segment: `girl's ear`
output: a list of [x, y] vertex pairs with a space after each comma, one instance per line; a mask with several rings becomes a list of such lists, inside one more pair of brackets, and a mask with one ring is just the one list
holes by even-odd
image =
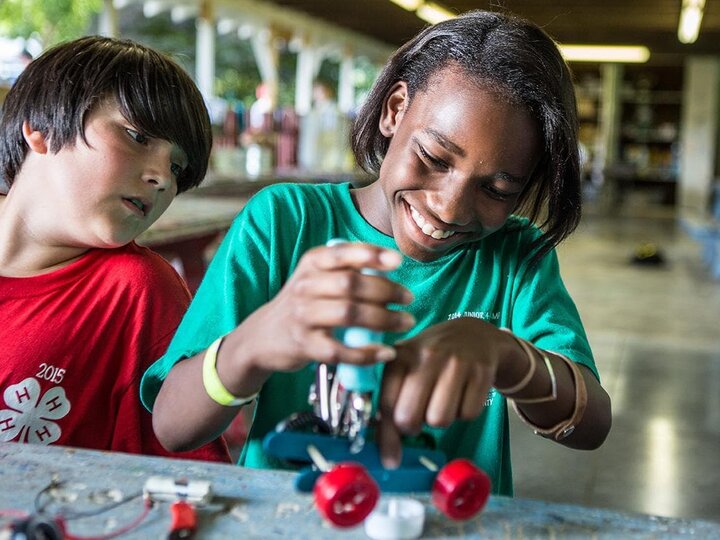
[[24, 121], [22, 127], [23, 137], [26, 143], [32, 151], [41, 154], [46, 154], [48, 151], [48, 145], [45, 136], [39, 131], [34, 130], [27, 121]]
[[390, 138], [394, 135], [403, 117], [408, 104], [407, 84], [403, 81], [399, 81], [393, 86], [384, 102], [379, 123], [380, 132], [386, 137]]

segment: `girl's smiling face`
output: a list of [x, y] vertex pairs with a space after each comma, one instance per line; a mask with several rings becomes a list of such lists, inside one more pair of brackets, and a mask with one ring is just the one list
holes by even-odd
[[377, 182], [356, 192], [356, 203], [361, 214], [377, 229], [394, 237], [399, 248], [405, 255], [420, 261], [432, 261], [461, 245], [477, 241], [500, 229], [514, 209], [541, 156], [542, 146], [538, 125], [522, 106], [514, 104], [497, 93], [479, 86], [458, 68], [437, 71], [425, 90], [416, 92], [410, 104], [405, 82], [397, 82], [386, 100], [380, 122], [380, 131], [391, 140]]

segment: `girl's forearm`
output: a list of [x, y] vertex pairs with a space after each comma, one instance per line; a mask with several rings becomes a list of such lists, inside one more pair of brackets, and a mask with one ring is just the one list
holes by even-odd
[[582, 419], [576, 426], [572, 434], [558, 442], [571, 448], [591, 450], [598, 448], [605, 440], [610, 430], [612, 421], [611, 412], [611, 402], [609, 396], [589, 369], [579, 366], [585, 381], [588, 395], [586, 408]]
[[[514, 404], [520, 417], [533, 427], [541, 430], [548, 429], [578, 416], [577, 421], [573, 421], [571, 431], [567, 436], [558, 438], [550, 437], [566, 446], [579, 449], [595, 449], [603, 443], [609, 431], [611, 423], [610, 398], [589, 369], [579, 364], [572, 364], [576, 369], [571, 369], [566, 360], [557, 355], [528, 346], [518, 346], [508, 359], [518, 365], [524, 365], [526, 380], [522, 380], [516, 374], [514, 381], [519, 381], [521, 388], [499, 388], [506, 397], [514, 400]], [[527, 361], [529, 353], [533, 355], [532, 362]], [[505, 372], [513, 372], [513, 368], [507, 368]], [[581, 377], [581, 381], [575, 381], [576, 377]], [[578, 384], [584, 387], [578, 390]]]
[[[170, 371], [157, 396], [153, 410], [153, 425], [155, 433], [159, 440], [169, 451], [181, 451], [195, 448], [213, 440], [222, 434], [240, 410], [240, 406], [232, 406], [222, 405], [211, 398], [206, 389], [203, 380], [203, 365], [207, 351], [203, 351], [197, 355], [177, 363]], [[230, 392], [235, 395], [251, 395], [258, 392], [269, 375], [252, 367], [235, 351], [234, 331], [224, 339], [216, 356], [215, 369], [221, 383]]]
[[[577, 422], [572, 422], [572, 431], [567, 436], [557, 439], [559, 443], [572, 448], [592, 450], [598, 448], [604, 441], [610, 429], [611, 423], [610, 398], [590, 370], [581, 365], [576, 365], [584, 383], [587, 397], [584, 411]], [[546, 403], [515, 403], [518, 409], [532, 425], [542, 428], [550, 428], [574, 416], [577, 404], [576, 384], [567, 364], [556, 356], [548, 354], [557, 380], [557, 399]], [[545, 365], [541, 365], [538, 370], [543, 369]]]
[[153, 408], [153, 426], [156, 436], [163, 446], [170, 451], [184, 451], [196, 448], [218, 437], [230, 423], [237, 412], [237, 408], [224, 407], [213, 402], [205, 392], [202, 382], [202, 363], [205, 351], [193, 357], [186, 359], [173, 366], [161, 387]]

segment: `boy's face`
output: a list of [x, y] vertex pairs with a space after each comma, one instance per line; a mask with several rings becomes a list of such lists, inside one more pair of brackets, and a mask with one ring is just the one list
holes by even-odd
[[424, 92], [416, 92], [409, 106], [404, 83], [398, 83], [387, 100], [380, 123], [382, 133], [391, 140], [381, 167], [379, 181], [370, 186], [376, 191], [365, 199], [373, 201], [364, 207], [362, 197], [357, 198], [360, 211], [376, 228], [394, 237], [401, 251], [416, 260], [425, 261], [435, 260], [458, 246], [482, 239], [501, 228], [516, 206], [520, 194], [532, 175], [541, 154], [541, 140], [536, 123], [524, 109], [498, 98], [496, 94], [480, 88], [459, 70], [446, 69], [434, 75]]
[[45, 164], [46, 178], [23, 179], [36, 182], [35, 193], [47, 207], [47, 216], [53, 223], [46, 223], [46, 235], [62, 245], [80, 247], [112, 248], [127, 244], [147, 229], [167, 209], [177, 192], [176, 177], [187, 166], [187, 159], [181, 149], [167, 141], [144, 136], [123, 117], [115, 100], [110, 99], [104, 102], [88, 115], [85, 125], [86, 143], [79, 136], [74, 146], [65, 146], [56, 155], [49, 152], [39, 157]]

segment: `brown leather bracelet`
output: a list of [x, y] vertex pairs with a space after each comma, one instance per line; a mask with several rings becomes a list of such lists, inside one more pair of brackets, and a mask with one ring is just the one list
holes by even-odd
[[557, 441], [564, 439], [572, 433], [577, 425], [582, 421], [587, 404], [587, 390], [583, 375], [576, 363], [563, 355], [556, 353], [552, 353], [561, 358], [567, 364], [571, 371], [575, 386], [575, 402], [573, 411], [570, 417], [549, 428], [541, 428], [528, 419], [524, 413], [520, 410], [517, 403], [513, 401], [512, 404], [515, 411], [521, 420], [532, 428], [537, 435]]

